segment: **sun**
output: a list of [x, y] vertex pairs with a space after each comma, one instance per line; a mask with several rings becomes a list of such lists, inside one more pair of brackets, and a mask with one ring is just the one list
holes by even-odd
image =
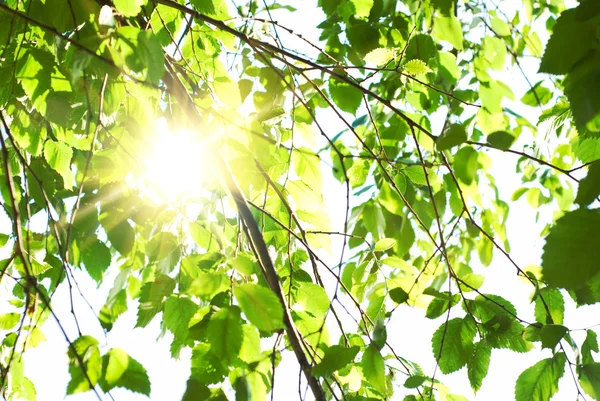
[[143, 175], [144, 190], [154, 201], [176, 203], [186, 198], [201, 196], [205, 190], [205, 184], [212, 167], [210, 152], [207, 148], [207, 143], [200, 138], [198, 134], [192, 131], [170, 129], [165, 119], [159, 119], [156, 123], [156, 134], [148, 153], [144, 158]]

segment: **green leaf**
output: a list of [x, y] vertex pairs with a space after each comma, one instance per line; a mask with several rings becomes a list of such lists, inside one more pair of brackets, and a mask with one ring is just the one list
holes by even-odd
[[300, 308], [301, 310], [306, 312], [317, 318], [324, 318], [330, 307], [330, 300], [325, 290], [319, 285], [307, 282], [300, 282], [296, 291], [295, 299], [296, 303], [293, 308], [294, 309]]
[[426, 174], [422, 166], [418, 165], [413, 165], [401, 170], [414, 184], [424, 186], [429, 184], [432, 188], [433, 191], [438, 191], [441, 185], [441, 180], [432, 168], [427, 168], [427, 177], [424, 175]]
[[400, 287], [397, 287], [390, 290], [389, 293], [390, 298], [395, 302], [399, 304], [401, 304], [405, 302], [409, 299], [409, 295], [405, 290]]
[[598, 271], [597, 261], [600, 260], [600, 209], [593, 210], [579, 209], [566, 214], [557, 221], [546, 238], [542, 258], [542, 272], [544, 280], [551, 286], [568, 289], [576, 289], [584, 286]]
[[89, 244], [86, 243], [82, 250], [82, 260], [89, 275], [97, 282], [101, 282], [104, 275], [104, 273], [111, 263], [111, 254], [109, 249], [102, 241], [97, 240]]
[[136, 16], [140, 13], [141, 7], [147, 5], [147, 0], [114, 0], [114, 4], [117, 10], [127, 17], [131, 17]]
[[135, 240], [135, 231], [127, 221], [122, 221], [115, 226], [109, 229], [107, 227], [107, 235], [108, 239], [113, 247], [122, 255], [127, 255], [133, 248]]
[[251, 401], [253, 392], [249, 383], [248, 376], [242, 376], [235, 380], [233, 387], [235, 391], [236, 401], [238, 400], [247, 401], [245, 400]]
[[387, 250], [391, 248], [396, 244], [396, 240], [392, 238], [382, 238], [375, 244], [374, 251], [382, 252]]
[[351, 167], [345, 172], [347, 176], [353, 189], [354, 188], [364, 185], [368, 177], [371, 166], [369, 162], [365, 160], [355, 160]]
[[365, 380], [366, 380], [371, 387], [383, 395], [387, 393], [385, 369], [384, 361], [379, 350], [375, 344], [371, 343], [364, 351], [361, 363]]
[[352, 47], [361, 57], [364, 56], [374, 49], [379, 48], [379, 36], [380, 38], [379, 30], [371, 24], [365, 21], [357, 20], [359, 21], [346, 26], [346, 35]]
[[226, 401], [228, 400], [221, 388], [210, 388], [205, 384], [191, 377], [187, 382], [186, 389], [181, 401], [195, 401], [199, 400], [208, 401]]
[[513, 317], [517, 315], [517, 311], [513, 304], [504, 298], [496, 295], [488, 294], [483, 294], [477, 296], [474, 300], [470, 301], [463, 305], [466, 311], [468, 306], [468, 311], [474, 315], [478, 319], [485, 323], [497, 316], [501, 315], [509, 317]]
[[496, 148], [503, 150], [508, 150], [515, 140], [515, 137], [509, 133], [504, 131], [498, 131], [488, 135], [487, 140], [490, 145]]
[[600, 399], [600, 363], [594, 363], [589, 363], [582, 366], [578, 369], [579, 382], [583, 390], [591, 397], [596, 400]]
[[548, 89], [541, 85], [543, 81], [536, 83], [533, 88], [529, 89], [521, 99], [521, 102], [529, 106], [536, 107], [539, 105], [544, 105], [548, 103], [552, 98], [552, 92]]
[[480, 341], [474, 345], [473, 353], [467, 363], [468, 376], [471, 387], [475, 393], [481, 388], [483, 380], [487, 375], [491, 356], [491, 347], [484, 342]]
[[228, 277], [224, 272], [212, 271], [205, 272], [203, 271], [198, 271], [193, 281], [185, 292], [188, 294], [197, 296], [205, 300], [211, 300], [216, 295], [230, 288], [230, 282]]
[[457, 83], [461, 76], [461, 71], [458, 66], [456, 57], [454, 54], [447, 52], [438, 52], [438, 62], [439, 64], [438, 71], [442, 77], [451, 83]]
[[241, 95], [240, 91], [237, 84], [227, 77], [218, 77], [212, 84], [213, 89], [218, 98], [226, 105], [230, 107], [235, 108], [239, 107], [242, 102]]
[[600, 138], [587, 138], [580, 142], [578, 146], [574, 150], [576, 157], [583, 163], [587, 163], [596, 161], [600, 159]]
[[126, 162], [120, 153], [114, 149], [108, 149], [104, 150], [96, 151], [93, 155], [91, 167], [96, 174], [102, 184], [118, 181], [124, 178], [123, 174], [126, 170], [127, 166]]
[[272, 332], [283, 328], [283, 309], [276, 295], [270, 289], [254, 284], [247, 283], [234, 287], [234, 294], [242, 311], [243, 311], [248, 320], [260, 330], [267, 332]]
[[229, 18], [228, 9], [227, 4], [222, 0], [192, 0], [191, 2], [198, 11], [204, 14], [221, 19], [225, 19]]
[[432, 347], [434, 358], [439, 359], [439, 366], [441, 371], [446, 374], [454, 372], [465, 366], [471, 357], [473, 350], [473, 341], [476, 332], [474, 324], [468, 316], [466, 319], [455, 318], [444, 323], [437, 329], [432, 338]]
[[595, 36], [596, 27], [589, 23], [579, 21], [577, 17], [577, 12], [574, 8], [563, 12], [558, 19], [554, 27], [552, 36], [549, 39], [540, 64], [540, 72], [559, 75], [568, 73], [574, 65], [578, 63], [590, 50], [594, 46], [594, 41], [590, 39]]
[[8, 241], [10, 237], [9, 236], [9, 235], [2, 233], [0, 233], [0, 248], [4, 246]]
[[467, 140], [468, 136], [466, 130], [462, 125], [456, 124], [452, 124], [444, 133], [437, 138], [436, 143], [436, 148], [441, 151], [442, 150], [446, 150], [459, 145], [463, 143]]
[[501, 19], [495, 15], [493, 15], [490, 20], [491, 25], [492, 29], [497, 35], [505, 37], [505, 36], [509, 36], [511, 35], [511, 31], [509, 26], [506, 21], [505, 21]]
[[484, 58], [490, 67], [496, 70], [502, 70], [504, 66], [507, 53], [506, 46], [505, 42], [501, 39], [496, 37], [487, 36], [483, 38], [482, 46], [483, 44], [483, 52]]
[[72, 148], [61, 142], [56, 142], [51, 140], [47, 140], [44, 145], [44, 156], [49, 165], [57, 172], [61, 175], [64, 181], [64, 185], [66, 189], [70, 189], [74, 184], [74, 180], [70, 168], [71, 159], [73, 155]]
[[237, 257], [229, 259], [227, 263], [230, 263], [233, 268], [246, 275], [250, 275], [257, 272], [257, 267], [256, 263], [249, 257], [243, 254], [238, 254]]
[[[101, 377], [102, 367], [102, 363], [98, 346], [98, 341], [94, 338], [90, 336], [81, 336], [74, 341], [68, 351], [69, 363], [69, 371], [71, 379], [67, 385], [67, 394], [73, 394], [87, 391], [91, 389], [90, 382], [94, 387]], [[83, 366], [80, 365], [80, 360], [83, 362]]]
[[132, 358], [122, 349], [114, 348], [102, 357], [103, 363], [103, 376], [100, 381], [100, 385], [103, 391], [107, 392], [116, 387], [122, 387], [134, 392], [150, 396], [151, 384], [147, 373], [145, 369], [139, 362]]
[[197, 222], [189, 222], [189, 229], [190, 235], [196, 244], [208, 251], [214, 251], [222, 249], [226, 240], [221, 229], [213, 224], [206, 222]]
[[155, 281], [144, 284], [140, 293], [136, 327], [145, 327], [162, 308], [164, 298], [170, 295], [173, 291], [175, 287], [175, 281], [166, 275], [157, 275]]
[[181, 256], [181, 251], [177, 237], [173, 233], [167, 232], [159, 232], [153, 236], [147, 247], [147, 253], [150, 263], [157, 263], [158, 265], [157, 270], [164, 274], [170, 273], [177, 264]]
[[[558, 289], [547, 287], [541, 289], [535, 299], [535, 313], [536, 321], [543, 324], [562, 324], [564, 316], [564, 300], [562, 294]], [[549, 310], [550, 316], [547, 315]], [[548, 312], [546, 309], [547, 306]]]
[[187, 338], [189, 331], [189, 323], [199, 307], [196, 303], [189, 299], [181, 296], [171, 295], [166, 300], [164, 304], [163, 321], [164, 326], [173, 333], [175, 340], [183, 342]]
[[214, 16], [216, 12], [215, 7], [213, 3], [213, 0], [195, 0], [191, 1], [191, 3], [194, 7], [197, 10], [201, 13], [210, 15]]
[[0, 330], [9, 330], [16, 326], [20, 319], [20, 315], [17, 313], [7, 313], [3, 314], [0, 314]]
[[207, 333], [207, 339], [211, 346], [211, 351], [220, 356], [226, 362], [231, 362], [236, 359], [241, 349], [243, 336], [242, 323], [240, 315], [240, 310], [236, 305], [221, 309], [212, 315], [208, 324]]
[[458, 284], [461, 289], [463, 293], [474, 291], [479, 289], [483, 285], [485, 277], [483, 275], [472, 273], [466, 273], [461, 279]]
[[262, 357], [261, 353], [260, 338], [257, 328], [249, 324], [245, 324], [242, 326], [243, 332], [243, 339], [241, 348], [239, 354], [239, 358], [243, 361], [247, 363], [255, 362], [261, 359]]
[[[478, 110], [477, 115], [477, 122], [481, 131], [484, 133], [489, 134], [498, 131], [506, 130], [508, 127], [507, 121], [502, 113], [498, 112], [496, 113], [490, 112], [483, 107]], [[480, 94], [481, 96], [481, 89]]]
[[414, 59], [407, 62], [404, 66], [404, 71], [408, 74], [413, 76], [417, 76], [425, 74], [431, 71], [430, 69], [424, 61], [418, 59]]
[[192, 350], [191, 365], [191, 377], [201, 383], [206, 384], [215, 384], [220, 382], [226, 374], [227, 370], [218, 356], [210, 350], [210, 345], [205, 343], [200, 343]]
[[569, 100], [574, 119], [578, 128], [582, 132], [588, 130], [594, 132], [600, 132], [600, 96], [599, 92], [600, 84], [600, 52], [595, 52], [593, 55], [586, 58], [575, 65], [564, 81], [565, 90], [565, 94]]
[[309, 149], [303, 148], [299, 148], [294, 152], [292, 154], [292, 160], [294, 165], [294, 169], [296, 173], [303, 182], [315, 190], [320, 190], [322, 185], [322, 174], [320, 164], [320, 159], [312, 153]]
[[334, 78], [329, 79], [329, 91], [334, 102], [341, 110], [354, 115], [363, 100], [362, 94], [358, 89], [347, 83]]
[[418, 375], [415, 375], [408, 377], [403, 385], [407, 388], [417, 388], [421, 386], [427, 378], [424, 376]]
[[461, 148], [456, 154], [454, 160], [455, 173], [458, 178], [465, 184], [470, 185], [476, 177], [478, 168], [478, 158], [477, 151], [470, 146], [466, 146]]
[[365, 61], [376, 66], [381, 66], [386, 64], [394, 58], [394, 54], [393, 50], [385, 48], [378, 48], [368, 53], [365, 57]]
[[[165, 71], [164, 62], [164, 58], [161, 44], [157, 36], [149, 30], [144, 30], [139, 33], [138, 40], [138, 46], [140, 58], [147, 68], [147, 77], [149, 81], [155, 85], [158, 85]], [[132, 0], [135, 1], [147, 1], [145, 0]]]
[[[459, 296], [457, 296], [437, 297], [431, 300], [427, 307], [426, 313], [426, 317], [430, 319], [434, 319], [439, 317], [443, 314], [452, 306], [457, 305], [460, 301], [460, 294], [454, 294]], [[446, 295], [449, 293], [441, 293]]]
[[526, 352], [531, 349], [532, 345], [524, 339], [522, 335], [524, 330], [523, 326], [513, 317], [517, 315], [515, 307], [508, 301], [500, 296], [489, 294], [477, 295], [474, 300], [463, 302], [463, 309], [472, 315], [484, 324], [479, 327], [485, 330], [487, 344], [493, 348], [503, 348], [510, 349], [517, 352]]
[[171, 32], [177, 32], [181, 25], [182, 19], [179, 12], [175, 9], [165, 5], [157, 4], [150, 19], [150, 24], [153, 30], [156, 34], [162, 46], [168, 46], [171, 42]]
[[110, 331], [111, 330], [118, 317], [122, 314], [127, 311], [127, 295], [126, 290], [120, 290], [113, 298], [109, 297], [106, 304], [101, 309], [98, 317], [101, 325], [105, 330]]
[[548, 348], [553, 350], [558, 344], [563, 337], [567, 334], [568, 330], [566, 326], [551, 324], [547, 324], [549, 325], [544, 325], [541, 329], [540, 336], [542, 344], [542, 348]]
[[523, 332], [523, 338], [528, 341], [535, 342], [540, 342], [541, 340], [541, 325], [536, 323], [537, 324], [532, 324], [527, 326]]
[[355, 10], [356, 12], [355, 16], [358, 18], [364, 18], [369, 17], [370, 12], [372, 7], [373, 7], [374, 0], [350, 0], [354, 5]]
[[315, 377], [324, 377], [326, 378], [330, 376], [335, 372], [342, 369], [348, 365], [348, 364], [353, 362], [360, 349], [357, 345], [349, 348], [341, 345], [333, 345], [326, 350], [322, 360], [318, 364], [313, 367], [312, 372]]
[[412, 37], [410, 40], [405, 54], [406, 60], [420, 59], [426, 63], [432, 58], [436, 56], [437, 50], [435, 43], [430, 35], [422, 34], [412, 35]]
[[561, 352], [554, 355], [554, 357], [545, 359], [538, 362], [534, 365], [522, 372], [517, 380], [515, 390], [515, 395], [516, 401], [548, 401], [558, 390], [558, 382], [564, 373], [564, 368], [566, 360], [565, 354]]
[[451, 15], [453, 8], [454, 3], [453, 0], [433, 0], [432, 5], [444, 15], [446, 16]]
[[461, 24], [455, 16], [450, 16], [448, 17], [434, 17], [433, 28], [433, 36], [441, 40], [447, 41], [451, 43], [456, 50], [463, 50], [463, 37]]
[[600, 351], [597, 340], [597, 334], [592, 330], [588, 329], [586, 332], [586, 338], [582, 344], [581, 348], [582, 362], [585, 364], [589, 363], [594, 362], [594, 357], [593, 359], [592, 351], [596, 353]]

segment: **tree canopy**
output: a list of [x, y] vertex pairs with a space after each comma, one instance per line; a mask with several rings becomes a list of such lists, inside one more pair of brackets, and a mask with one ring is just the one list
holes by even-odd
[[[445, 375], [461, 370], [475, 393], [480, 389], [499, 349], [522, 353], [545, 348], [551, 353], [520, 373], [513, 387], [516, 401], [548, 401], [557, 391], [560, 378], [570, 376], [577, 399], [600, 399], [600, 367], [593, 317], [586, 329], [565, 323], [573, 308], [600, 303], [600, 79], [600, 1], [526, 0], [318, 0], [318, 4], [259, 0], [0, 0], [0, 202], [2, 206], [0, 280], [0, 393], [7, 400], [36, 400], [35, 383], [27, 377], [26, 353], [44, 341], [46, 322], [57, 322], [65, 339], [68, 367], [49, 361], [49, 369], [69, 369], [68, 394], [91, 392], [98, 400], [109, 399], [115, 387], [150, 396], [152, 382], [143, 364], [96, 333], [108, 333], [127, 310], [136, 310], [135, 327], [142, 329], [159, 320], [162, 333], [171, 339], [171, 357], [190, 357], [191, 368], [182, 400], [266, 400], [278, 382], [283, 358], [291, 356], [302, 375], [288, 396], [324, 400], [463, 401]], [[422, 358], [434, 358], [435, 369], [422, 368], [422, 361], [405, 357], [390, 321], [408, 307], [438, 325]], [[524, 238], [506, 228], [512, 207], [525, 199], [536, 222], [537, 238]], [[527, 287], [488, 290], [490, 264], [500, 259], [504, 276], [518, 276]], [[81, 290], [80, 281], [89, 279], [110, 289], [105, 300]], [[531, 241], [531, 259], [519, 260], [511, 254], [511, 241]], [[519, 177], [510, 194], [500, 189], [503, 169]], [[81, 305], [96, 314], [93, 325], [79, 323]], [[529, 310], [517, 310], [515, 299], [525, 290]], [[70, 306], [55, 301], [55, 293], [68, 290]], [[287, 26], [301, 18], [306, 32]]]

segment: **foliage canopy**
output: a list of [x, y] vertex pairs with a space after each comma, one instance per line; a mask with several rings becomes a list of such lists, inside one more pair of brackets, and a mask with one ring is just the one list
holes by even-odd
[[[474, 391], [480, 390], [498, 348], [524, 353], [536, 347], [550, 349], [551, 355], [523, 371], [514, 385], [516, 401], [547, 401], [557, 392], [559, 379], [568, 371], [580, 397], [600, 398], [600, 363], [595, 361], [599, 346], [593, 329], [579, 342], [565, 324], [567, 296], [578, 306], [600, 303], [600, 91], [600, 1], [582, 0], [568, 8], [562, 0], [523, 0], [515, 9], [490, 0], [318, 0], [318, 41], [284, 26], [276, 17], [292, 20], [305, 4], [253, 1], [232, 8], [225, 0], [0, 0], [1, 205], [7, 225], [0, 237], [5, 259], [0, 262], [1, 297], [0, 389], [7, 400], [36, 400], [35, 386], [24, 374], [24, 354], [44, 340], [43, 325], [49, 318], [60, 325], [68, 345], [69, 394], [92, 391], [101, 399], [116, 387], [151, 396], [151, 381], [143, 365], [120, 348], [103, 347], [91, 328], [81, 327], [71, 304], [74, 331], [63, 328], [53, 298], [58, 288], [67, 286], [73, 304], [91, 296], [77, 291], [82, 274], [111, 289], [96, 319], [106, 333], [129, 308], [137, 309], [136, 327], [144, 328], [157, 319], [172, 339], [172, 357], [191, 349], [191, 369], [183, 400], [265, 400], [284, 354], [294, 355], [315, 400], [373, 400], [386, 399], [460, 401], [440, 375], [462, 370]], [[404, 357], [387, 325], [402, 308], [421, 308], [425, 319], [436, 319], [440, 327], [431, 334], [431, 352], [437, 367], [430, 372]], [[511, 256], [506, 223], [511, 207], [524, 196], [541, 223], [544, 242], [541, 266], [523, 265]], [[191, 153], [178, 144], [178, 157], [196, 164], [169, 171], [167, 181], [180, 179], [194, 191], [161, 191], [155, 179], [166, 164], [148, 174], [147, 157], [152, 151], [159, 120], [168, 146], [180, 131], [200, 144]], [[484, 292], [488, 266], [497, 258], [505, 260], [505, 275], [517, 273], [529, 286], [531, 320], [515, 308], [510, 287], [499, 293]], [[522, 185], [506, 198], [490, 168], [500, 154], [508, 155]]]

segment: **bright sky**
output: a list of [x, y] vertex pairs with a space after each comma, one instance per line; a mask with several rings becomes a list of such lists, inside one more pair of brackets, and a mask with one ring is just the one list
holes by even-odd
[[[160, 318], [155, 318], [149, 326], [143, 329], [134, 329], [137, 305], [129, 301], [129, 311], [121, 316], [106, 338], [95, 316], [75, 291], [75, 311], [82, 327], [90, 334], [99, 339], [105, 351], [107, 346], [123, 348], [148, 370], [152, 385], [152, 400], [163, 401], [180, 400], [189, 374], [189, 349], [184, 350], [179, 361], [171, 360], [169, 350], [171, 334], [160, 337]], [[471, 392], [465, 368], [446, 377], [438, 371], [436, 377], [449, 386], [453, 393], [462, 394], [470, 400], [513, 400], [515, 378], [525, 369], [541, 359], [551, 355], [549, 350], [535, 349], [524, 355], [505, 350], [493, 350], [489, 374], [476, 398]], [[26, 375], [35, 383], [39, 401], [56, 401], [64, 398], [66, 386], [69, 379], [66, 354], [67, 346], [57, 324], [50, 318], [43, 328], [48, 341], [26, 353]], [[431, 335], [443, 321], [443, 317], [432, 321], [425, 318], [423, 309], [400, 307], [387, 327], [388, 337], [398, 354], [421, 365], [425, 372], [431, 374], [435, 365], [430, 343]], [[524, 198], [511, 205], [507, 230], [511, 243], [511, 255], [520, 266], [540, 263], [541, 249], [544, 243], [539, 234], [544, 224], [553, 217], [542, 212], [537, 223], [535, 213]], [[471, 266], [487, 277], [481, 292], [503, 295], [515, 303], [520, 317], [533, 321], [533, 308], [529, 301], [531, 286], [518, 279], [513, 266], [496, 251], [491, 267]], [[323, 17], [314, 0], [305, 0], [294, 5], [300, 8], [290, 19], [291, 14], [285, 11], [273, 11], [273, 18], [313, 41], [318, 37], [318, 30], [306, 22], [321, 22]], [[503, 199], [509, 199], [513, 192], [521, 186], [520, 179], [515, 172], [516, 156], [495, 151], [492, 155], [492, 173], [495, 177]], [[275, 400], [297, 399], [298, 367], [292, 354], [287, 352], [276, 377]], [[585, 328], [600, 322], [598, 307], [584, 307], [577, 309], [565, 293], [566, 308], [565, 325], [571, 328]], [[76, 276], [81, 289], [97, 312], [102, 306], [113, 283], [111, 278], [106, 279], [100, 288], [84, 273], [78, 272]], [[54, 298], [55, 309], [72, 340], [76, 338], [76, 332], [70, 311], [68, 287], [64, 284], [57, 292]], [[330, 189], [325, 193], [327, 205], [338, 205], [344, 203], [345, 191], [337, 181], [325, 174], [323, 187]], [[498, 78], [511, 83], [517, 100], [528, 88], [519, 72], [510, 70]], [[572, 378], [567, 368], [560, 384], [560, 391], [554, 400], [574, 399], [576, 394]], [[148, 400], [145, 396], [116, 388], [111, 393], [116, 401]], [[342, 130], [343, 124], [324, 112], [325, 130], [332, 135]], [[339, 229], [343, 223], [342, 207], [334, 207], [328, 212]], [[521, 5], [521, 0], [503, 0], [502, 7], [509, 13]], [[92, 392], [67, 397], [72, 401], [98, 400]], [[535, 62], [525, 62], [524, 68], [534, 83], [537, 66]], [[521, 110], [535, 124], [539, 111], [534, 109]], [[285, 46], [296, 47], [299, 43], [280, 32]], [[9, 221], [2, 215], [0, 231], [8, 233]], [[433, 119], [434, 132], [439, 133], [441, 122]], [[334, 265], [338, 252], [333, 251], [335, 257], [324, 255]], [[394, 399], [401, 400], [404, 395], [400, 389]], [[585, 331], [572, 333], [579, 341], [578, 335], [585, 336]], [[4, 306], [0, 301], [0, 313]], [[459, 307], [453, 314], [461, 312]]]

